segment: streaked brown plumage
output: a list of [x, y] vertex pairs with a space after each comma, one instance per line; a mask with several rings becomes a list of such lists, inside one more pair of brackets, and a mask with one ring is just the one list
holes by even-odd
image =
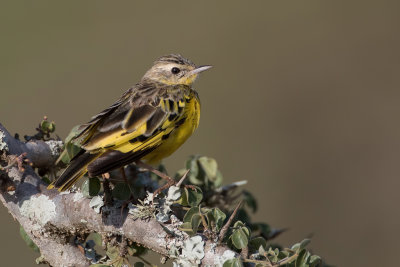
[[62, 191], [67, 190], [81, 177], [87, 172], [92, 176], [96, 176], [139, 160], [143, 160], [151, 164], [155, 164], [171, 154], [182, 145], [198, 126], [200, 115], [200, 104], [197, 92], [190, 87], [199, 73], [211, 67], [209, 66], [197, 67], [190, 61], [179, 55], [168, 55], [158, 59], [138, 84], [128, 90], [112, 105], [95, 116], [87, 123], [82, 125], [80, 134], [75, 138], [74, 142], [80, 145], [83, 149], [78, 155], [74, 157], [67, 168], [59, 178], [48, 187], [51, 188], [55, 187]]

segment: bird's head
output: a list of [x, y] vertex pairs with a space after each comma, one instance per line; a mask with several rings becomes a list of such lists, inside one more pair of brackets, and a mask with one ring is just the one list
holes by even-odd
[[195, 80], [199, 73], [211, 68], [212, 66], [207, 65], [203, 66], [196, 67], [194, 63], [187, 59], [179, 55], [172, 54], [170, 55], [163, 56], [156, 60], [153, 66], [147, 71], [143, 78], [143, 79], [150, 80], [162, 83], [169, 85], [177, 85], [181, 84], [190, 86]]

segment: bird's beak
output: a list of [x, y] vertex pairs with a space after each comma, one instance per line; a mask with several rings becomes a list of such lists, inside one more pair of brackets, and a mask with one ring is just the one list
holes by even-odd
[[213, 67], [210, 65], [203, 65], [205, 66], [200, 66], [196, 68], [190, 72], [190, 75], [194, 75], [200, 73], [209, 69]]

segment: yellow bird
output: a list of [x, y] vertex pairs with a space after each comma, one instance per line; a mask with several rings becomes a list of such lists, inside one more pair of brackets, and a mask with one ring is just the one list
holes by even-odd
[[48, 188], [58, 188], [59, 192], [69, 189], [80, 178], [87, 173], [92, 177], [100, 175], [133, 162], [143, 161], [149, 164], [157, 164], [164, 158], [170, 155], [180, 147], [192, 134], [199, 124], [200, 114], [200, 102], [197, 92], [191, 87], [199, 73], [212, 67], [207, 65], [198, 67], [189, 60], [179, 55], [172, 54], [159, 58], [145, 74], [139, 83], [128, 90], [112, 105], [93, 117], [88, 123], [81, 125], [79, 135], [75, 137], [74, 142], [82, 147], [82, 151], [72, 159], [69, 165], [57, 180], [52, 183]]

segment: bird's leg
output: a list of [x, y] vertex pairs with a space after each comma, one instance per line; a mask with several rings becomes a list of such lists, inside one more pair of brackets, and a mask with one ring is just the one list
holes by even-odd
[[161, 172], [150, 165], [147, 164], [141, 161], [137, 161], [136, 164], [137, 166], [145, 169], [155, 174], [161, 178], [166, 180], [167, 182], [167, 183], [156, 190], [154, 192], [154, 196], [158, 195], [159, 193], [168, 188], [176, 184], [176, 181], [172, 178], [164, 173]]
[[120, 168], [121, 175], [124, 181], [127, 185], [130, 191], [130, 199], [126, 202], [128, 203], [132, 200], [134, 199], [133, 190], [131, 187], [131, 186], [128, 180], [126, 175], [125, 168], [123, 167]]
[[[145, 169], [155, 174], [161, 178], [167, 180], [167, 183], [156, 190], [154, 192], [154, 196], [158, 195], [159, 193], [168, 188], [174, 185], [180, 186], [186, 177], [189, 172], [189, 170], [186, 172], [178, 183], [172, 178], [164, 173], [163, 173], [151, 166], [141, 161], [137, 161], [139, 162], [136, 162], [136, 165]], [[192, 185], [184, 185], [184, 187], [197, 191], [196, 187]]]
[[110, 186], [109, 180], [110, 176], [109, 173], [106, 173], [102, 174], [103, 181], [104, 199], [105, 204], [111, 206], [113, 202], [111, 189]]
[[150, 165], [145, 163], [141, 161], [137, 161], [136, 164], [137, 166], [145, 169], [155, 174], [161, 178], [166, 180], [167, 182], [168, 183], [172, 185], [176, 183], [176, 181], [172, 178], [164, 173], [161, 172]]

